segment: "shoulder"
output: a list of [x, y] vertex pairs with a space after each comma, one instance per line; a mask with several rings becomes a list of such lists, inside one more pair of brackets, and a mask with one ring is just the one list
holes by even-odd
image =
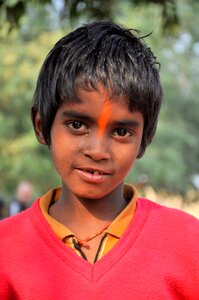
[[6, 218], [0, 221], [0, 237], [1, 235], [0, 244], [0, 249], [6, 245], [15, 243], [24, 242], [27, 238], [32, 230], [32, 228], [31, 213], [36, 214], [36, 212], [38, 204], [38, 200], [36, 200], [31, 207], [27, 209], [12, 216]]
[[159, 230], [163, 232], [166, 231], [172, 231], [175, 233], [183, 233], [184, 237], [187, 236], [187, 237], [191, 235], [197, 236], [199, 239], [199, 220], [193, 216], [181, 210], [168, 207], [158, 204], [150, 200], [142, 198], [138, 198], [138, 207], [142, 208], [144, 206], [148, 206], [148, 219], [151, 224], [157, 227], [158, 225]]
[[15, 235], [25, 227], [25, 223], [27, 223], [27, 221], [29, 214], [29, 209], [27, 209], [27, 210], [20, 213], [18, 213], [10, 217], [5, 218], [4, 220], [0, 221], [0, 231], [1, 241], [7, 234], [11, 235], [15, 234]]
[[138, 211], [147, 210], [147, 217], [141, 234], [142, 238], [147, 244], [152, 242], [151, 247], [155, 247], [155, 248], [160, 250], [161, 255], [168, 255], [179, 260], [183, 264], [189, 264], [198, 270], [199, 270], [199, 263], [198, 259], [199, 247], [199, 220], [187, 213], [173, 208], [166, 207], [146, 199], [138, 199]]

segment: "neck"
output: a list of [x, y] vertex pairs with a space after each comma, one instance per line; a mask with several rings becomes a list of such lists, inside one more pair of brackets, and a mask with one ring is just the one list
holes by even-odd
[[126, 202], [123, 196], [123, 185], [122, 185], [108, 195], [100, 199], [87, 199], [81, 198], [71, 194], [67, 189], [63, 188], [59, 200], [54, 203], [50, 208], [49, 212], [51, 216], [52, 216], [67, 227], [76, 234], [80, 237], [83, 238], [94, 233], [114, 220], [116, 217], [123, 209], [126, 205]]

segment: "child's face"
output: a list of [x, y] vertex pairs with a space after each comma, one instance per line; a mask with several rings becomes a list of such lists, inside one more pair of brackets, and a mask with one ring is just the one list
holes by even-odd
[[81, 89], [78, 90], [78, 97], [81, 101], [78, 103], [64, 103], [57, 111], [54, 122], [51, 129], [51, 141], [50, 150], [55, 165], [65, 187], [71, 192], [77, 196], [90, 199], [96, 199], [104, 197], [119, 187], [123, 187], [123, 182], [130, 170], [136, 158], [140, 148], [142, 138], [144, 123], [141, 113], [137, 112], [130, 112], [126, 104], [114, 100], [104, 88], [100, 86], [99, 91], [88, 91]]

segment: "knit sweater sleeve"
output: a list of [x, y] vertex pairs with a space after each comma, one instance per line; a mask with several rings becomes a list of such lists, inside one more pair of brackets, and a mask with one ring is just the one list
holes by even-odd
[[[0, 222], [0, 238], [1, 236], [0, 243], [0, 299], [16, 299], [16, 293], [13, 289], [12, 279], [19, 275], [19, 271], [15, 269], [17, 259], [23, 255], [23, 245], [28, 242], [28, 233], [26, 228], [28, 217], [28, 212], [23, 212], [15, 215], [11, 217], [5, 219]], [[18, 254], [20, 251], [22, 255], [18, 256]], [[14, 274], [11, 279], [10, 274]]]
[[[199, 299], [196, 295], [199, 297], [199, 289], [198, 285], [199, 275], [199, 261], [198, 257], [199, 253], [199, 221], [195, 218], [188, 214], [178, 210], [164, 207], [151, 202], [150, 215], [149, 221], [150, 225], [145, 233], [149, 236], [150, 235], [153, 242], [151, 245], [142, 244], [143, 247], [156, 254], [157, 269], [164, 269], [168, 271], [169, 266], [170, 268], [170, 275], [165, 277], [167, 284], [179, 295], [179, 299], [182, 299], [182, 295], [186, 295], [187, 299]], [[159, 249], [159, 254], [156, 250]]]

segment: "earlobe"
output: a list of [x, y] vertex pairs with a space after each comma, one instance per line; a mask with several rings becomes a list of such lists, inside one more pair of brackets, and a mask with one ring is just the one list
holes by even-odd
[[35, 110], [33, 107], [31, 111], [31, 116], [34, 129], [35, 133], [36, 136], [38, 141], [42, 144], [46, 144], [46, 142], [44, 138], [42, 130], [41, 117], [39, 112], [35, 112]]

